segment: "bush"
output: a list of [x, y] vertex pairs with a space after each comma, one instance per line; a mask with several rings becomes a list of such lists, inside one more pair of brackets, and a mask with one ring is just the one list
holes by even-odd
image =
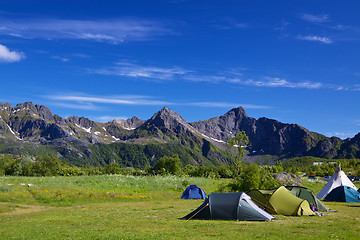
[[153, 169], [157, 175], [158, 174], [162, 175], [165, 174], [170, 174], [177, 175], [181, 173], [181, 167], [182, 165], [180, 159], [178, 155], [174, 155], [173, 157], [169, 157], [165, 156], [159, 159], [157, 163], [155, 165]]
[[278, 181], [274, 179], [269, 171], [267, 167], [261, 167], [254, 163], [253, 163], [243, 165], [243, 170], [240, 174], [240, 176], [235, 178], [229, 185], [231, 191], [238, 191], [247, 192], [253, 189], [272, 189], [281, 186], [281, 185]]

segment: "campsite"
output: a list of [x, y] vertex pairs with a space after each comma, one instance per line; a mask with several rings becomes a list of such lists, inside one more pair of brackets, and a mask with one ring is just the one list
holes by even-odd
[[[309, 239], [356, 239], [359, 235], [360, 205], [355, 203], [325, 202], [326, 206], [338, 212], [325, 212], [325, 216], [294, 216], [274, 215], [276, 219], [269, 221], [187, 220], [178, 220], [194, 210], [203, 203], [204, 199], [185, 200], [180, 198], [182, 193], [188, 185], [193, 184], [200, 186], [206, 193], [217, 192], [222, 184], [226, 184], [227, 179], [219, 179], [172, 176], [140, 176], [109, 175], [105, 176], [47, 177], [0, 177], [0, 234], [3, 239], [227, 239], [231, 238], [242, 239]], [[305, 181], [305, 186], [316, 194], [322, 189], [326, 182]]]

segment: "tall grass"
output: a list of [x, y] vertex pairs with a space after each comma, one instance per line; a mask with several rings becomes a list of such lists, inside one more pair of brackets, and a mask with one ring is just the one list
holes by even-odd
[[196, 184], [202, 187], [205, 191], [209, 193], [217, 190], [220, 183], [225, 181], [214, 180], [206, 178], [195, 178], [172, 176], [135, 176], [113, 175], [108, 175], [104, 176], [87, 176], [65, 177], [0, 177], [0, 201], [7, 202], [19, 202], [31, 204], [51, 204], [70, 205], [90, 201], [115, 200], [126, 200], [147, 199], [163, 197], [179, 197], [186, 187], [190, 184]]

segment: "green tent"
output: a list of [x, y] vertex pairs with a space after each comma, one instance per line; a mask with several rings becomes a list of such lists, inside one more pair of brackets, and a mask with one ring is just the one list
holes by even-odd
[[311, 210], [309, 202], [306, 200], [301, 199], [295, 196], [288, 190], [283, 186], [282, 186], [277, 189], [271, 190], [253, 190], [247, 193], [252, 199], [259, 207], [266, 210], [270, 213], [275, 213], [283, 215], [291, 216], [312, 215], [316, 214]]
[[291, 193], [299, 198], [306, 200], [309, 202], [311, 209], [313, 209], [316, 211], [327, 211], [325, 212], [331, 211], [330, 209], [317, 198], [316, 197], [311, 191], [304, 187], [296, 186], [286, 186], [287, 189], [291, 191]]
[[265, 221], [273, 219], [274, 217], [258, 207], [251, 199], [247, 194], [242, 192], [238, 193], [212, 193], [205, 199], [204, 203], [195, 210], [181, 219], [191, 220], [192, 219], [223, 220], [246, 220]]
[[260, 208], [265, 210], [266, 211], [271, 214], [278, 214], [277, 212], [270, 203], [269, 200], [269, 196], [270, 198], [271, 194], [264, 194], [260, 191], [268, 191], [266, 190], [260, 190], [254, 189], [247, 193], [251, 198], [253, 202], [255, 202]]

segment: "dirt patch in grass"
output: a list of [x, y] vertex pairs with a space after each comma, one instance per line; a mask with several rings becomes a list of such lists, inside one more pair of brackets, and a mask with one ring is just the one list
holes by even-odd
[[19, 204], [9, 203], [0, 202], [0, 216], [9, 216], [27, 214], [40, 212], [45, 211], [52, 208], [53, 207], [49, 207], [32, 205]]

